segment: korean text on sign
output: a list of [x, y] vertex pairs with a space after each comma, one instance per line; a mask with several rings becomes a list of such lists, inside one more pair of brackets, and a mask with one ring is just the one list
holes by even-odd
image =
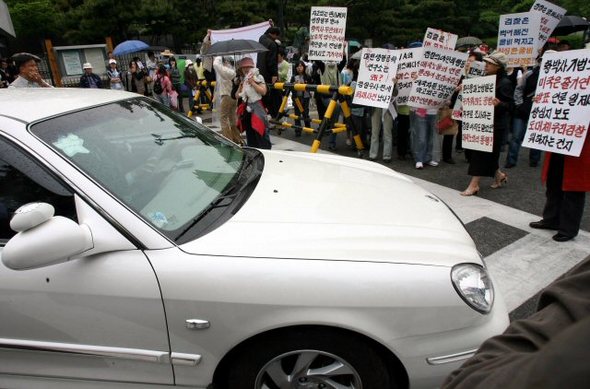
[[423, 47], [429, 47], [442, 48], [452, 50], [454, 50], [458, 38], [459, 37], [455, 34], [432, 28], [427, 28], [423, 41]]
[[445, 49], [428, 48], [424, 48], [424, 51], [418, 74], [418, 78], [414, 80], [407, 105], [417, 108], [437, 108], [441, 106], [445, 100], [450, 98], [459, 82], [469, 54]]
[[500, 18], [497, 49], [508, 56], [508, 66], [513, 67], [534, 66], [538, 52], [538, 44], [540, 25], [540, 18], [538, 13], [528, 12], [520, 13], [501, 15]]
[[493, 102], [495, 95], [495, 89], [496, 75], [481, 77], [463, 80], [462, 99], [462, 119], [463, 123], [462, 130], [462, 144], [464, 148], [489, 152], [493, 150], [494, 107]]
[[338, 62], [342, 60], [344, 48], [346, 27], [347, 11], [347, 7], [311, 7], [310, 28], [309, 60], [318, 60], [328, 62]]
[[356, 85], [353, 103], [363, 105], [383, 108], [387, 108], [390, 104], [394, 87], [397, 68], [397, 64], [399, 57], [399, 51], [383, 49], [362, 49], [358, 80]]
[[539, 16], [540, 24], [539, 37], [537, 45], [537, 48], [542, 48], [549, 38], [551, 34], [566, 13], [566, 9], [560, 7], [545, 0], [536, 0], [530, 10], [531, 13], [537, 13]]
[[545, 54], [541, 65], [539, 78], [523, 146], [577, 157], [581, 153], [587, 134], [590, 121], [590, 49]]
[[396, 102], [399, 105], [406, 105], [411, 91], [412, 90], [413, 80], [417, 78], [420, 64], [423, 53], [423, 47], [417, 47], [419, 48], [403, 49], [399, 51], [399, 58], [396, 77], [398, 81], [397, 87], [398, 91]]

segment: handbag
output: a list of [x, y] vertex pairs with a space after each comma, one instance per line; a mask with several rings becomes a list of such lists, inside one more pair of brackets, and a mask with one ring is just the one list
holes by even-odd
[[443, 135], [456, 135], [458, 132], [458, 123], [451, 118], [452, 113], [452, 109], [449, 107], [444, 107], [439, 110], [439, 114], [438, 119], [436, 125], [438, 134]]

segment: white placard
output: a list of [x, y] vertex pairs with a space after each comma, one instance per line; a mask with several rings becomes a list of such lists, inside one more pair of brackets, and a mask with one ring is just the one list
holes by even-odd
[[545, 54], [540, 69], [540, 73], [526, 134], [522, 145], [526, 147], [579, 157], [587, 135], [590, 119], [590, 50], [584, 49]]
[[396, 103], [399, 105], [406, 105], [412, 88], [413, 80], [417, 78], [423, 51], [422, 47], [417, 48], [401, 49], [398, 64], [396, 77], [398, 81], [397, 87], [398, 89], [398, 94], [396, 98]]
[[310, 28], [309, 60], [318, 60], [326, 62], [339, 62], [343, 59], [346, 27], [347, 11], [347, 7], [311, 7]]
[[429, 47], [442, 48], [452, 50], [454, 50], [457, 42], [458, 36], [455, 34], [432, 28], [428, 27], [423, 40], [423, 47]]
[[535, 12], [523, 12], [525, 13], [506, 14], [500, 16], [497, 50], [505, 53], [508, 57], [508, 67], [526, 67], [535, 65], [538, 54], [538, 45], [540, 26], [540, 14]]
[[485, 67], [485, 63], [482, 61], [474, 61], [472, 62], [466, 66], [466, 78], [471, 78], [485, 76], [486, 74]]
[[493, 148], [494, 106], [496, 75], [481, 77], [463, 80], [462, 99], [462, 105], [463, 109], [462, 116], [462, 144], [463, 148], [491, 152]]
[[554, 29], [559, 23], [567, 11], [567, 10], [563, 8], [544, 0], [536, 0], [530, 10], [532, 12], [539, 14], [540, 24], [539, 38], [537, 45], [538, 49], [542, 48], [549, 38]]
[[387, 108], [390, 104], [395, 83], [395, 79], [399, 57], [399, 51], [395, 50], [364, 48], [361, 53], [361, 57], [358, 80], [356, 86], [353, 101], [354, 104], [383, 108]]
[[80, 59], [79, 52], [76, 50], [70, 50], [66, 51], [62, 51], [61, 53], [65, 70], [67, 76], [75, 75], [79, 75], [83, 73], [81, 60]]
[[417, 79], [413, 83], [412, 88], [407, 105], [417, 108], [437, 108], [441, 106], [443, 102], [451, 97], [460, 80], [469, 54], [451, 50], [434, 48], [424, 48], [424, 53], [421, 61]]
[[[484, 76], [486, 75], [485, 68], [485, 63], [482, 61], [474, 61], [467, 64], [466, 69], [466, 79]], [[460, 91], [459, 93], [452, 110], [452, 119], [462, 121], [462, 94]]]

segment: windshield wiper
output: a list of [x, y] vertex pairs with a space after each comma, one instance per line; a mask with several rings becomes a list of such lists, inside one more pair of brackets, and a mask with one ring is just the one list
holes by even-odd
[[243, 163], [237, 176], [235, 184], [231, 185], [214, 200], [202, 211], [194, 218], [186, 228], [181, 231], [174, 241], [177, 241], [196, 225], [200, 221], [212, 211], [216, 209], [226, 207], [232, 204], [233, 200], [246, 188], [259, 179], [261, 171], [255, 172], [258, 174], [250, 174], [247, 179], [242, 182], [239, 181], [243, 174], [252, 163], [263, 155], [260, 153], [248, 158], [248, 160]]

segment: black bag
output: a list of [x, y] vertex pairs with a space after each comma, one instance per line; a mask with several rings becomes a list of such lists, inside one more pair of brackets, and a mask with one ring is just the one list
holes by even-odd
[[163, 88], [161, 84], [161, 79], [160, 77], [156, 77], [153, 88], [153, 92], [158, 95], [162, 93], [163, 92]]

